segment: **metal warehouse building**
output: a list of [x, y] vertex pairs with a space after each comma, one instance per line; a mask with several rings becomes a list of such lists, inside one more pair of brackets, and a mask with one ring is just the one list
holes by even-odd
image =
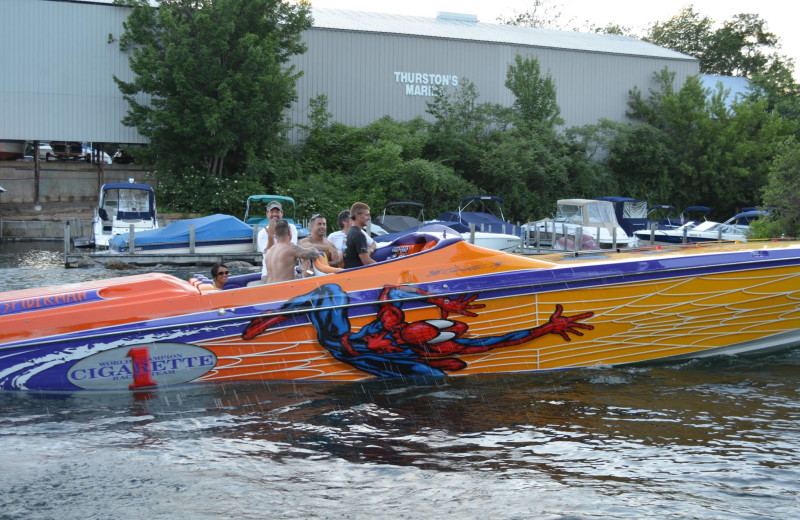
[[[359, 127], [387, 115], [402, 121], [423, 114], [437, 84], [451, 89], [469, 79], [481, 94], [479, 101], [511, 105], [514, 96], [504, 86], [507, 68], [517, 54], [538, 59], [542, 72], [550, 75], [556, 86], [561, 115], [567, 126], [589, 124], [605, 118], [624, 122], [629, 92], [635, 85], [645, 93], [651, 86], [654, 73], [666, 68], [675, 73], [678, 87], [690, 75], [699, 74], [699, 62], [695, 58], [628, 37], [548, 30], [477, 22], [474, 16], [446, 14], [431, 18], [336, 10], [313, 10], [314, 26], [303, 35], [309, 51], [293, 61], [304, 74], [297, 84], [298, 101], [289, 114], [294, 123], [307, 123], [309, 99], [325, 93], [335, 121]], [[0, 139], [51, 140], [139, 143], [147, 141], [134, 130], [119, 123], [128, 108], [111, 76], [132, 80], [126, 57], [119, 49], [118, 39], [129, 9], [103, 3], [55, 0], [1, 0], [0, 17], [7, 21], [0, 37]]]

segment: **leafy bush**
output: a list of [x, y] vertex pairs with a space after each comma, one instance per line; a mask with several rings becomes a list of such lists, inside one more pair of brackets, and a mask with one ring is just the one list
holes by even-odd
[[207, 214], [220, 213], [232, 215], [239, 218], [243, 217], [248, 195], [264, 193], [265, 189], [262, 183], [249, 176], [243, 175], [236, 175], [231, 178], [224, 178], [215, 176], [190, 168], [181, 172], [164, 173], [160, 172], [156, 174], [157, 181], [156, 196], [161, 211], [174, 212]]

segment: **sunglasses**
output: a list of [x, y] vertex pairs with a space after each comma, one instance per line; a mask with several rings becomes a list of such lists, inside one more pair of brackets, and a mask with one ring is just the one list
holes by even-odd
[[219, 271], [216, 276], [229, 275], [229, 271]]

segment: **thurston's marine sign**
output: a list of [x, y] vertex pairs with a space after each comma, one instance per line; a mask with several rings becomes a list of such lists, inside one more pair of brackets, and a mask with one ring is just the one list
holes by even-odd
[[402, 72], [394, 71], [395, 82], [405, 85], [405, 94], [409, 96], [434, 96], [434, 91], [436, 87], [458, 86], [459, 82], [458, 76], [453, 74], [425, 73], [421, 72]]

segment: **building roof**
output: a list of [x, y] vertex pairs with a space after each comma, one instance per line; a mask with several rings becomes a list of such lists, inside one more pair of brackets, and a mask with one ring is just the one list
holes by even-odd
[[477, 22], [476, 16], [441, 12], [437, 18], [345, 10], [313, 8], [312, 12], [314, 20], [313, 27], [321, 29], [419, 36], [437, 38], [476, 41], [614, 54], [653, 57], [681, 60], [696, 60], [696, 58], [648, 42], [625, 36], [567, 31]]
[[749, 79], [744, 77], [724, 76], [719, 75], [699, 74], [702, 87], [715, 93], [720, 85], [725, 90], [727, 95], [725, 101], [727, 108], [731, 108], [733, 104], [741, 102], [749, 96], [754, 88]]

